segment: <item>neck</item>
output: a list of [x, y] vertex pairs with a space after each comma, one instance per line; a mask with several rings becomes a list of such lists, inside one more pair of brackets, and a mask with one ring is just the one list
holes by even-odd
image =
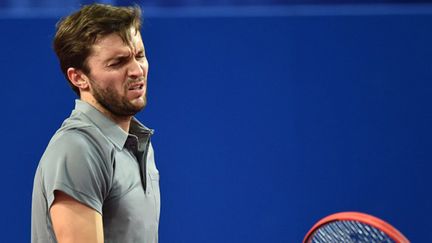
[[129, 133], [130, 124], [132, 117], [133, 116], [117, 116], [113, 114], [105, 109], [101, 110], [100, 110], [104, 115], [108, 117], [118, 125], [127, 133]]
[[93, 98], [90, 98], [82, 95], [80, 99], [88, 103], [94, 107], [114, 122], [127, 133], [129, 133], [130, 123], [132, 119], [132, 116], [118, 116], [114, 114], [105, 108], [98, 102]]

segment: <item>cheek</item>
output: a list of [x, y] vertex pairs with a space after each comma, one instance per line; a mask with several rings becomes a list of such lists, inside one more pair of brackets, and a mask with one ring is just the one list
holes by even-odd
[[149, 64], [146, 58], [141, 64], [142, 65], [140, 65], [145, 74], [147, 74], [149, 68]]
[[105, 88], [103, 89], [111, 90], [112, 92], [119, 93], [124, 93], [127, 88], [127, 82], [123, 81], [125, 80], [123, 76], [119, 76], [114, 79], [114, 77], [109, 77], [109, 79], [105, 79], [105, 81], [102, 85], [101, 87]]

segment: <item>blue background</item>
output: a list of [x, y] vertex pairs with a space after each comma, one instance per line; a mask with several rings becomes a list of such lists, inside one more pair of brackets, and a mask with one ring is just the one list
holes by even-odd
[[[377, 216], [394, 225], [413, 242], [432, 242], [430, 217], [432, 217], [431, 177], [432, 71], [432, 7], [428, 5], [325, 5], [287, 5], [280, 7], [205, 9], [172, 9], [144, 8], [145, 19], [143, 36], [150, 65], [148, 107], [137, 117], [156, 131], [153, 141], [161, 177], [162, 204], [160, 243], [217, 243], [300, 242], [311, 226], [322, 217], [339, 211], [360, 211]], [[30, 242], [31, 195], [34, 171], [49, 139], [73, 108], [75, 96], [64, 79], [51, 46], [56, 20], [67, 12], [51, 12], [38, 14], [5, 15], [0, 19], [1, 39], [0, 71], [1, 77], [0, 101], [3, 109], [0, 130], [2, 138], [2, 166], [1, 175], [3, 216], [1, 222], [2, 242]]]

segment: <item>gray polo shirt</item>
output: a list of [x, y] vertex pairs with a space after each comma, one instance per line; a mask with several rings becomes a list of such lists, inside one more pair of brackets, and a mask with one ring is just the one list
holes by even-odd
[[69, 118], [65, 120], [61, 127], [55, 134], [48, 145], [41, 159], [35, 175], [32, 202], [32, 243], [49, 243], [56, 242], [49, 211], [54, 199], [54, 191], [58, 190], [67, 194], [100, 213], [103, 218], [104, 235], [105, 243], [158, 243], [158, 229], [160, 208], [159, 173], [155, 165], [153, 151], [150, 141], [150, 137], [153, 132], [133, 118], [128, 134], [112, 121], [86, 102], [77, 100], [75, 108]]

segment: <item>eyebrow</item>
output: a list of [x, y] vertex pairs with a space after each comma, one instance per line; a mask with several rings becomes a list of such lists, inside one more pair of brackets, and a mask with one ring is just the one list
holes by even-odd
[[138, 47], [137, 50], [137, 52], [135, 53], [130, 52], [129, 54], [121, 53], [113, 57], [107, 58], [109, 59], [104, 60], [104, 63], [107, 64], [112, 61], [115, 60], [119, 60], [119, 61], [127, 59], [134, 55], [139, 54], [144, 54], [145, 56], [145, 48], [142, 48]]
[[122, 60], [130, 58], [130, 55], [120, 54], [118, 55], [117, 55], [113, 57], [109, 58], [104, 61], [104, 63], [108, 63], [114, 60]]

